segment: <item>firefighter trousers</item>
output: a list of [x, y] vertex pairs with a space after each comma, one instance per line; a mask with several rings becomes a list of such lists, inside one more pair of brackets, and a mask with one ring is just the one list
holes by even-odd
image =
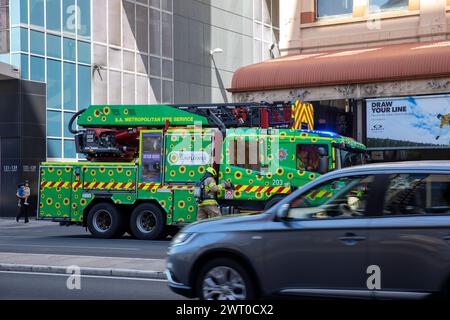
[[203, 220], [212, 218], [220, 216], [220, 211], [217, 205], [204, 205], [198, 207], [197, 216], [197, 220]]

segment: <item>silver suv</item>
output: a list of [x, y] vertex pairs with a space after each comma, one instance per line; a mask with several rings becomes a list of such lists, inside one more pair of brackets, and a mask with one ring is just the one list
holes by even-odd
[[185, 228], [172, 242], [169, 251], [167, 273], [170, 289], [185, 296], [206, 299], [251, 299], [274, 296], [310, 296], [394, 299], [414, 299], [432, 296], [448, 295], [450, 288], [450, 161], [381, 164], [354, 167], [327, 174], [290, 195], [270, 210], [258, 215], [225, 217], [194, 224]]

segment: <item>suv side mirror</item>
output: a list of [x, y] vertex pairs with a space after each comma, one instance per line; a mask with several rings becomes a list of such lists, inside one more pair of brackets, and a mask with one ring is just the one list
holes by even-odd
[[277, 219], [281, 220], [285, 220], [288, 217], [290, 205], [288, 204], [284, 204], [278, 208], [276, 213]]

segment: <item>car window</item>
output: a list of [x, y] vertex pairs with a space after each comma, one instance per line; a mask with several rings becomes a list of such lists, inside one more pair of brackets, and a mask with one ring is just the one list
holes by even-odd
[[370, 186], [373, 181], [373, 176], [353, 176], [336, 179], [325, 183], [302, 194], [291, 202], [288, 217], [292, 219], [316, 219], [361, 217], [365, 215], [365, 210], [367, 202]]
[[450, 214], [450, 175], [426, 174], [397, 174], [390, 176], [390, 183], [385, 198], [385, 203], [383, 213], [385, 215], [403, 215], [426, 214]]

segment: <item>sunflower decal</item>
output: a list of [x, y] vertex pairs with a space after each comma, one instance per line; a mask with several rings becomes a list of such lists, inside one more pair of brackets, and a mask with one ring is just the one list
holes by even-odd
[[287, 153], [286, 149], [283, 149], [283, 148], [279, 150], [279, 160], [281, 160], [281, 161], [286, 159], [288, 155], [288, 151]]

